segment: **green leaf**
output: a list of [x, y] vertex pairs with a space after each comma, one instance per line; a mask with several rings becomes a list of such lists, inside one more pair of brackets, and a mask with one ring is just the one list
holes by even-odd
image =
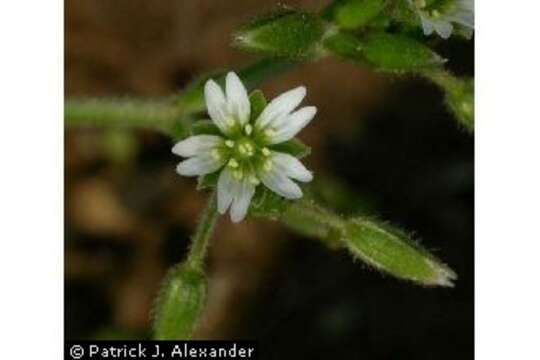
[[207, 284], [205, 275], [201, 269], [195, 268], [182, 264], [173, 268], [166, 277], [156, 303], [154, 323], [154, 338], [158, 340], [181, 340], [190, 339], [203, 311], [206, 303], [207, 289]]
[[287, 153], [294, 156], [298, 158], [302, 158], [309, 155], [311, 152], [311, 148], [299, 140], [295, 138], [288, 141], [278, 144], [270, 146], [271, 149], [276, 151], [281, 152]]
[[267, 105], [267, 102], [265, 97], [262, 91], [260, 90], [255, 90], [250, 94], [249, 98], [251, 106], [251, 123], [255, 123], [254, 122], [259, 116]]
[[[453, 286], [452, 281], [458, 277], [451, 269], [418, 245], [405, 233], [388, 225], [365, 218], [358, 217], [350, 219], [342, 217], [307, 198], [303, 198], [299, 200], [287, 202], [285, 208], [281, 208], [281, 221], [290, 228], [304, 235], [317, 238], [331, 248], [346, 248], [354, 257], [374, 267], [379, 270], [398, 278], [408, 280], [426, 286]], [[259, 215], [276, 218], [275, 211], [265, 215], [263, 211], [267, 207], [262, 207]]]
[[364, 46], [364, 54], [367, 60], [375, 67], [381, 70], [390, 71], [414, 71], [429, 68], [436, 68], [443, 64], [445, 60], [429, 48], [413, 39], [401, 35], [387, 34], [381, 33], [369, 36], [365, 39]]
[[399, 278], [408, 280], [428, 286], [453, 286], [452, 281], [456, 279], [455, 273], [442, 263], [410, 240], [406, 234], [385, 224], [381, 224], [365, 219], [358, 218], [348, 221], [343, 235], [346, 246], [353, 255], [376, 268]]
[[323, 35], [324, 31], [324, 22], [317, 16], [306, 12], [287, 9], [282, 9], [278, 11], [257, 19], [246, 25], [234, 35], [233, 44], [244, 50], [266, 54], [272, 56], [283, 57], [296, 60], [300, 60], [317, 56], [317, 46]]
[[474, 96], [474, 79], [460, 79], [460, 82], [446, 92], [446, 101], [448, 106], [455, 115], [459, 122], [470, 132], [474, 131], [474, 111], [475, 107]]
[[259, 185], [256, 190], [255, 194], [250, 205], [249, 214], [252, 216], [263, 216], [268, 217], [272, 219], [278, 219], [283, 212], [289, 201], [278, 195], [262, 185]]
[[423, 75], [441, 87], [445, 93], [445, 100], [449, 109], [453, 112], [459, 122], [467, 131], [472, 132], [474, 131], [474, 110], [475, 106], [474, 97], [474, 79], [470, 78], [457, 78], [449, 72], [441, 69], [439, 70], [421, 72]]
[[357, 37], [350, 33], [342, 31], [339, 31], [334, 34], [329, 36], [324, 40], [324, 44], [325, 48], [334, 54], [349, 60], [363, 60], [363, 51], [362, 53], [363, 46], [361, 42]]
[[386, 6], [388, 2], [385, 0], [336, 0], [331, 6], [328, 11], [329, 15], [339, 27], [346, 29], [355, 29], [368, 24], [379, 15]]
[[222, 136], [222, 134], [218, 127], [210, 120], [198, 120], [194, 122], [193, 123], [191, 129], [191, 134], [194, 135], [218, 135]]

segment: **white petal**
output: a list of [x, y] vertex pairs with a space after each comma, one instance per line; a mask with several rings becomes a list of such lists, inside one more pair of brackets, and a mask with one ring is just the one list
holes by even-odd
[[233, 195], [235, 190], [235, 183], [238, 181], [235, 181], [230, 170], [228, 168], [224, 168], [221, 173], [218, 180], [217, 189], [217, 205], [219, 213], [224, 214], [229, 207], [233, 199]]
[[213, 135], [196, 135], [179, 142], [172, 148], [172, 152], [177, 155], [185, 157], [189, 157], [208, 152], [209, 151], [224, 142], [224, 141], [221, 137]]
[[259, 173], [259, 177], [265, 186], [266, 186], [273, 191], [282, 196], [289, 199], [297, 199], [302, 197], [302, 191], [299, 186], [286, 176], [285, 175], [274, 170], [269, 171], [262, 171]]
[[250, 102], [248, 96], [247, 91], [243, 84], [237, 75], [233, 72], [229, 72], [226, 77], [226, 93], [228, 105], [229, 114], [239, 121], [241, 125], [245, 125], [249, 121], [250, 115]]
[[421, 16], [421, 21], [424, 33], [426, 36], [430, 35], [435, 31], [432, 21], [427, 18], [423, 16]]
[[474, 13], [464, 10], [460, 10], [453, 15], [448, 17], [448, 19], [463, 26], [470, 28], [474, 28]]
[[228, 118], [227, 107], [227, 102], [224, 94], [222, 90], [218, 84], [210, 78], [205, 84], [204, 91], [206, 104], [208, 113], [212, 120], [220, 130], [224, 133], [226, 133], [228, 128], [227, 123]]
[[449, 22], [441, 20], [433, 23], [435, 30], [443, 39], [448, 39], [450, 36], [453, 30], [453, 25]]
[[309, 107], [304, 107], [297, 111], [289, 115], [285, 121], [279, 123], [277, 128], [271, 128], [274, 132], [269, 139], [269, 144], [275, 144], [283, 142], [291, 139], [303, 129], [313, 118], [317, 112], [317, 108], [313, 106], [307, 106]]
[[277, 152], [273, 152], [272, 156], [272, 160], [277, 169], [276, 170], [283, 173], [288, 177], [302, 182], [310, 182], [313, 178], [313, 176], [298, 159], [293, 156], [289, 154]]
[[213, 157], [209, 154], [204, 154], [199, 156], [193, 157], [183, 161], [178, 165], [176, 169], [179, 174], [185, 176], [196, 176], [208, 174], [214, 172], [220, 168], [225, 162], [223, 158], [218, 160]]
[[283, 116], [288, 114], [298, 106], [306, 95], [306, 87], [301, 86], [288, 91], [280, 95], [272, 100], [263, 111], [255, 123], [255, 126], [260, 129], [264, 128], [274, 121], [278, 120]]
[[235, 193], [234, 199], [230, 211], [230, 215], [232, 222], [236, 223], [242, 221], [245, 217], [249, 208], [250, 203], [253, 196], [255, 192], [255, 185], [251, 183], [248, 179], [244, 179], [240, 184]]

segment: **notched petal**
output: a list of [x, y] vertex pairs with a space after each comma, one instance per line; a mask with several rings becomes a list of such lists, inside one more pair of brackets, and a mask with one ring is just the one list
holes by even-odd
[[240, 122], [240, 125], [245, 125], [249, 120], [251, 107], [246, 89], [238, 76], [233, 72], [229, 72], [226, 77], [226, 93], [229, 113]]
[[256, 121], [255, 126], [261, 129], [271, 125], [274, 121], [278, 120], [283, 116], [288, 114], [294, 110], [302, 101], [306, 95], [306, 88], [303, 86], [299, 86], [280, 95], [272, 100], [264, 110]]
[[221, 137], [213, 135], [195, 135], [187, 138], [179, 142], [172, 147], [172, 152], [177, 155], [185, 157], [190, 157], [195, 156], [199, 154], [207, 152], [223, 143], [224, 141]]
[[223, 160], [216, 159], [209, 154], [204, 155], [192, 157], [179, 163], [176, 169], [179, 174], [185, 176], [194, 176], [205, 175], [216, 171], [224, 164]]

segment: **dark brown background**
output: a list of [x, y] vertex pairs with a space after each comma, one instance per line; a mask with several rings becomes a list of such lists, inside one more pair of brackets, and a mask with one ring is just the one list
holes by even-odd
[[[449, 263], [460, 275], [456, 289], [424, 289], [371, 271], [342, 252], [330, 252], [317, 242], [294, 235], [277, 223], [250, 220], [236, 227], [223, 218], [212, 244], [209, 265], [209, 304], [197, 337], [214, 339], [247, 338], [260, 340], [266, 359], [469, 359], [473, 357], [473, 138], [459, 129], [444, 107], [440, 90], [420, 79], [388, 79], [357, 66], [331, 59], [307, 65], [263, 84], [268, 98], [302, 83], [308, 87], [307, 102], [320, 108], [316, 119], [300, 136], [315, 150], [306, 162], [320, 180], [336, 182], [346, 193], [334, 203], [343, 213], [368, 212], [416, 232], [423, 244]], [[194, 180], [178, 177], [173, 170], [178, 159], [170, 153], [171, 141], [151, 132], [131, 132], [66, 129], [66, 309], [66, 338], [102, 338], [149, 337], [151, 304], [166, 269], [184, 258], [189, 237], [207, 195], [195, 192]], [[217, 68], [237, 67], [256, 59], [230, 47], [230, 33], [252, 16], [276, 7], [274, 1], [206, 1], [80, 0], [65, 2], [65, 96], [163, 96], [179, 90], [199, 73]], [[435, 45], [450, 61], [449, 66], [459, 74], [472, 75], [473, 44], [455, 41]], [[291, 1], [287, 3], [315, 11], [324, 7], [327, 1]]]

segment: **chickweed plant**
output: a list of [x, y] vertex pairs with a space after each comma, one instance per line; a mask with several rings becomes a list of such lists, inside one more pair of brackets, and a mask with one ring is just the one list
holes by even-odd
[[208, 246], [213, 236], [219, 215], [227, 213], [234, 224], [254, 217], [277, 221], [297, 232], [319, 240], [331, 249], [342, 249], [358, 260], [382, 272], [417, 285], [435, 287], [452, 287], [457, 276], [448, 266], [424, 249], [407, 233], [387, 223], [360, 216], [343, 216], [320, 204], [310, 195], [309, 182], [318, 175], [308, 171], [306, 157], [313, 150], [294, 137], [312, 121], [316, 121], [317, 105], [300, 105], [308, 90], [301, 83], [294, 89], [282, 89], [283, 93], [268, 102], [256, 85], [278, 74], [307, 63], [334, 56], [374, 70], [395, 75], [410, 74], [427, 78], [444, 91], [447, 107], [465, 132], [472, 132], [474, 125], [474, 79], [456, 77], [443, 67], [448, 60], [437, 54], [429, 45], [435, 37], [442, 41], [452, 37], [471, 38], [474, 26], [474, 0], [337, 0], [319, 13], [310, 13], [299, 9], [283, 7], [254, 19], [231, 35], [232, 46], [261, 55], [260, 61], [242, 69], [217, 71], [201, 76], [180, 93], [162, 100], [67, 98], [65, 104], [65, 125], [72, 127], [94, 126], [153, 129], [173, 139], [172, 154], [180, 157], [176, 170], [179, 175], [197, 178], [197, 190], [208, 192], [208, 202], [193, 236], [187, 259], [170, 270], [157, 297], [154, 315], [154, 338], [159, 339], [190, 339], [205, 307], [207, 294], [205, 264]]

